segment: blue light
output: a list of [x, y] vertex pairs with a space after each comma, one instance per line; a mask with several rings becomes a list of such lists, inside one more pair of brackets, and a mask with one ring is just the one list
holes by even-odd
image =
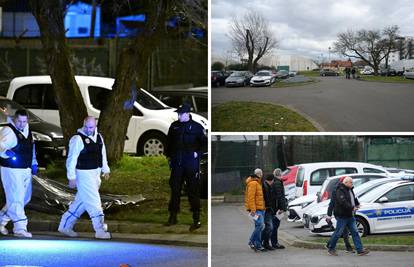
[[17, 159], [16, 156], [13, 156], [12, 159], [14, 161]]

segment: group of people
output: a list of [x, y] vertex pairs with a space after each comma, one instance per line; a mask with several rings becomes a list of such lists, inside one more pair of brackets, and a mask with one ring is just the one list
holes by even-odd
[[248, 244], [251, 249], [262, 252], [278, 249], [284, 249], [285, 247], [278, 242], [278, 230], [283, 213], [287, 211], [287, 203], [283, 183], [281, 179], [281, 169], [275, 169], [272, 174], [267, 175], [263, 180], [263, 171], [260, 169], [256, 169], [253, 175], [251, 175], [246, 179], [245, 202], [246, 209], [254, 222], [255, 227], [253, 232], [250, 237]]
[[351, 79], [351, 73], [352, 75], [352, 79], [355, 79], [356, 77], [356, 72], [357, 72], [355, 67], [346, 67], [345, 70], [346, 79]]
[[[83, 125], [69, 141], [69, 150], [66, 165], [68, 184], [70, 188], [77, 188], [77, 192], [74, 200], [61, 218], [58, 231], [63, 234], [70, 237], [77, 237], [78, 233], [74, 232], [74, 225], [81, 215], [86, 211], [90, 217], [95, 233], [95, 237], [99, 239], [110, 239], [111, 235], [104, 221], [104, 217], [99, 190], [101, 183], [101, 176], [105, 179], [109, 179], [110, 169], [108, 165], [105, 145], [103, 137], [97, 130], [97, 120], [93, 117], [89, 116], [84, 119]], [[29, 113], [22, 109], [16, 111], [13, 117], [9, 119], [7, 126], [3, 127], [0, 132], [0, 165], [1, 177], [6, 199], [6, 203], [0, 212], [0, 234], [8, 235], [7, 224], [12, 220], [14, 236], [19, 237], [31, 238], [32, 234], [27, 229], [28, 220], [25, 213], [24, 207], [31, 200], [32, 175], [36, 175], [38, 167], [35, 144], [32, 134], [29, 128]], [[207, 138], [203, 127], [191, 119], [190, 106], [185, 104], [177, 108], [178, 121], [173, 122], [170, 127], [167, 140], [167, 155], [171, 170], [170, 184], [171, 190], [171, 197], [169, 205], [170, 216], [167, 225], [173, 225], [177, 223], [177, 215], [180, 205], [181, 190], [184, 180], [187, 184], [188, 195], [193, 215], [193, 223], [190, 228], [190, 232], [200, 228], [200, 202], [199, 189], [200, 185], [199, 168], [199, 161], [202, 149], [207, 143]]]

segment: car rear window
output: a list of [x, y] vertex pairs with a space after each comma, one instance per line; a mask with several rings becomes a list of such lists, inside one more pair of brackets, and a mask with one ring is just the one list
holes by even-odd
[[305, 171], [304, 168], [300, 167], [299, 166], [298, 172], [296, 178], [296, 187], [302, 187], [304, 179], [304, 175]]
[[330, 176], [329, 173], [329, 169], [319, 169], [313, 172], [312, 172], [310, 180], [310, 185], [322, 185], [326, 178]]

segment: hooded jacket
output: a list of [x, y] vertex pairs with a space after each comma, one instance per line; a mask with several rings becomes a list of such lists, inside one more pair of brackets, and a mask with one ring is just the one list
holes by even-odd
[[260, 178], [255, 175], [250, 175], [246, 180], [245, 202], [246, 211], [247, 210], [251, 212], [255, 212], [258, 210], [265, 210], [265, 206], [263, 192], [262, 183]]
[[354, 199], [355, 206], [359, 206], [359, 202], [354, 193], [353, 191], [354, 190], [349, 188], [342, 183], [340, 183], [337, 188], [335, 192], [333, 207], [334, 209], [334, 213], [335, 217], [341, 217], [343, 218], [350, 217], [354, 216], [352, 203], [351, 202], [351, 192]]

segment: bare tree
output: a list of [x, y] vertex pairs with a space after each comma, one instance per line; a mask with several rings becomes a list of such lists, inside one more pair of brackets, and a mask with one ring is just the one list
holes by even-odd
[[349, 30], [346, 32], [338, 34], [337, 40], [334, 44], [334, 51], [350, 58], [357, 58], [362, 60], [372, 67], [374, 70], [375, 75], [377, 75], [382, 60], [389, 56], [389, 55], [395, 48], [395, 40], [398, 30], [398, 26], [393, 26], [385, 29], [381, 32], [380, 30], [367, 30], [363, 29], [356, 32]]
[[247, 68], [254, 73], [256, 72], [259, 60], [264, 56], [270, 53], [273, 49], [277, 47], [277, 41], [271, 31], [268, 23], [261, 14], [254, 11], [250, 11], [240, 18], [233, 18], [231, 29], [229, 36], [232, 42], [233, 48], [238, 55], [242, 58], [247, 56]]
[[392, 26], [390, 26], [385, 28], [383, 31], [383, 35], [384, 37], [383, 41], [385, 44], [385, 52], [384, 50], [385, 58], [385, 68], [388, 68], [389, 56], [391, 52], [396, 52], [398, 48], [398, 40], [397, 42], [399, 27], [396, 25]]

